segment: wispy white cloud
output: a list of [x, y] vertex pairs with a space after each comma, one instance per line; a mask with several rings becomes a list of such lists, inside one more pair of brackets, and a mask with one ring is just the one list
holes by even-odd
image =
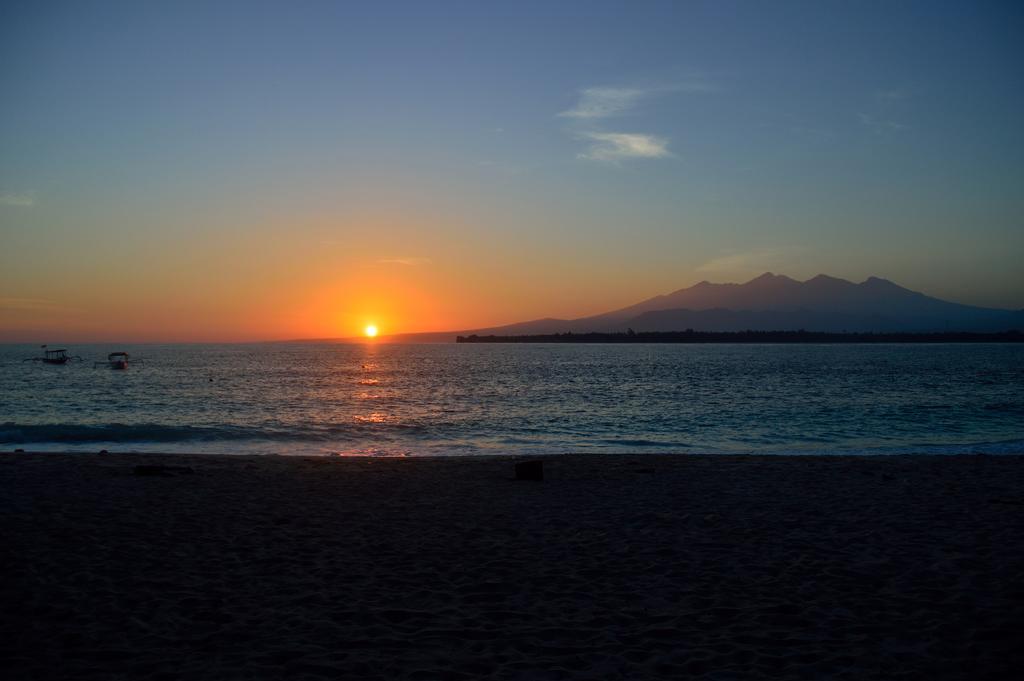
[[590, 142], [590, 147], [586, 152], [579, 154], [580, 158], [598, 161], [615, 161], [640, 158], [659, 158], [671, 156], [667, 148], [668, 139], [654, 135], [635, 133], [596, 132], [580, 133], [579, 137]]
[[428, 258], [418, 257], [397, 257], [395, 258], [384, 258], [376, 260], [378, 264], [394, 264], [406, 266], [418, 266], [431, 264], [432, 261]]
[[658, 95], [676, 92], [693, 93], [713, 92], [717, 90], [716, 86], [705, 78], [696, 76], [672, 83], [649, 87], [626, 87], [598, 86], [586, 88], [579, 91], [579, 98], [575, 106], [557, 114], [558, 117], [587, 120], [597, 120], [625, 114], [637, 107], [643, 99]]
[[780, 265], [785, 265], [788, 259], [798, 254], [803, 249], [797, 248], [767, 248], [741, 252], [728, 253], [710, 260], [695, 268], [696, 272], [705, 273], [728, 274], [744, 274], [776, 268]]
[[633, 88], [593, 87], [581, 90], [579, 100], [574, 108], [558, 113], [559, 117], [582, 119], [599, 119], [623, 114], [633, 108], [640, 99], [648, 92], [644, 90]]
[[2, 193], [4, 194], [0, 194], [0, 205], [20, 207], [33, 207], [35, 204], [35, 197], [30, 194]]
[[567, 131], [572, 136], [587, 143], [588, 148], [576, 156], [582, 159], [604, 162], [616, 162], [629, 159], [652, 159], [672, 156], [668, 149], [668, 138], [650, 133], [610, 131], [602, 128], [601, 121], [630, 113], [639, 107], [642, 100], [658, 95], [674, 92], [708, 92], [717, 89], [704, 78], [695, 76], [675, 83], [650, 87], [621, 87], [603, 86], [591, 87], [580, 90], [578, 101], [571, 109], [557, 113], [558, 117], [570, 119], [574, 122]]

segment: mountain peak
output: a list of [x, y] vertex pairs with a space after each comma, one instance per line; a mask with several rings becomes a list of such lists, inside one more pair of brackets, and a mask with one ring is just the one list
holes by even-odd
[[778, 284], [799, 283], [793, 279], [785, 275], [777, 275], [771, 272], [766, 272], [761, 275], [747, 282], [746, 285], [771, 284]]
[[874, 288], [890, 288], [901, 289], [904, 287], [901, 287], [890, 280], [873, 276], [869, 276], [865, 281], [861, 283], [862, 286], [866, 286]]
[[846, 280], [821, 273], [803, 283], [822, 282], [834, 282], [851, 283]]
[[747, 330], [788, 330], [881, 332], [886, 331], [1002, 331], [1013, 328], [1024, 328], [1024, 312], [990, 309], [949, 303], [902, 287], [888, 280], [873, 276], [859, 283], [822, 274], [802, 282], [784, 275], [766, 272], [745, 283], [713, 283], [706, 281], [603, 314], [568, 320], [541, 320], [463, 333], [496, 333], [502, 335], [602, 331], [624, 331], [629, 328], [648, 331], [677, 331], [688, 328], [710, 331]]

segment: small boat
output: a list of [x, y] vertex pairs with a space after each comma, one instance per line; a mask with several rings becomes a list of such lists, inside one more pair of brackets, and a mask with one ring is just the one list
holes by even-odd
[[128, 368], [128, 364], [129, 354], [126, 352], [113, 352], [108, 355], [107, 361], [109, 365], [109, 368], [117, 370], [124, 370]]
[[[114, 370], [127, 370], [129, 362], [129, 353], [122, 351], [118, 351], [109, 353], [105, 362], [94, 362], [94, 367], [106, 366]], [[144, 359], [135, 358], [132, 362], [136, 364], [144, 363]]]
[[78, 356], [69, 356], [67, 349], [47, 349], [47, 345], [42, 345], [44, 352], [43, 357], [37, 357], [27, 358], [23, 361], [37, 361], [49, 364], [53, 364], [62, 365], [67, 363], [72, 360], [82, 361], [82, 358]]

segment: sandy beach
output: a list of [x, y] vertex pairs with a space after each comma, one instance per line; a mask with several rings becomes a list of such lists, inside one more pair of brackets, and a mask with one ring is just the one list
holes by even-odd
[[543, 482], [515, 481], [511, 458], [419, 459], [11, 453], [0, 455], [0, 538], [5, 556], [0, 584], [0, 657], [8, 679], [757, 679], [1007, 679], [1024, 671], [1024, 458], [1012, 456], [886, 457], [566, 456], [546, 458]]

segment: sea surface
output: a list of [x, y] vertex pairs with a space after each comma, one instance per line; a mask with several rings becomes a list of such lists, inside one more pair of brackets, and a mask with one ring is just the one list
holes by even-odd
[[[298, 343], [198, 345], [70, 346], [84, 361], [57, 366], [22, 360], [40, 354], [38, 346], [0, 345], [0, 449], [36, 451], [126, 451], [309, 454], [412, 455], [530, 454], [574, 452], [745, 453], [1024, 453], [1024, 346], [991, 344], [883, 345], [541, 345], [429, 345]], [[124, 372], [93, 364], [117, 349], [131, 352], [132, 362]]]

